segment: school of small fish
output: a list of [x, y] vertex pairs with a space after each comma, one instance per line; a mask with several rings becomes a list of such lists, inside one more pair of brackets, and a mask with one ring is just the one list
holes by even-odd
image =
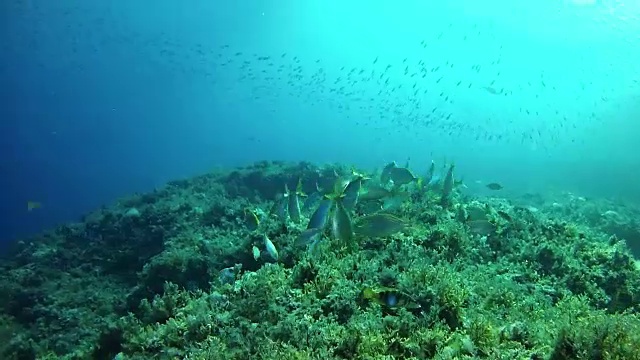
[[[507, 41], [510, 37], [497, 31], [495, 24], [480, 17], [461, 23], [454, 18], [434, 30], [426, 26], [406, 47], [407, 54], [370, 53], [348, 64], [341, 63], [335, 55], [309, 57], [284, 43], [270, 51], [268, 46], [258, 43], [251, 47], [222, 40], [226, 36], [189, 37], [180, 32], [161, 29], [157, 32], [128, 25], [117, 16], [119, 12], [114, 9], [103, 12], [90, 11], [90, 5], [81, 2], [52, 6], [30, 2], [30, 11], [21, 11], [21, 0], [8, 4], [16, 24], [39, 24], [23, 30], [22, 37], [7, 53], [28, 50], [40, 55], [33, 59], [39, 66], [47, 67], [52, 54], [42, 43], [47, 36], [56, 39], [56, 51], [68, 55], [63, 63], [70, 69], [87, 67], [85, 56], [100, 56], [103, 51], [118, 53], [134, 51], [130, 56], [165, 76], [193, 79], [214, 85], [213, 93], [239, 93], [245, 99], [261, 104], [268, 111], [283, 98], [314, 105], [328, 105], [337, 116], [371, 127], [394, 131], [425, 126], [439, 135], [471, 134], [481, 140], [532, 143], [541, 148], [581, 141], [578, 129], [607, 123], [607, 118], [589, 108], [576, 109], [559, 107], [557, 98], [562, 98], [564, 103], [591, 98], [586, 102], [613, 105], [620, 88], [632, 92], [640, 88], [640, 79], [633, 76], [617, 82], [607, 81], [607, 75], [620, 75], [618, 67], [610, 64], [595, 77], [588, 61], [591, 53], [576, 52], [572, 61], [579, 70], [570, 82], [546, 66], [519, 68], [513, 58], [517, 50]], [[463, 96], [473, 96], [483, 101], [515, 104], [514, 113], [494, 112], [481, 114], [471, 122], [461, 109]], [[628, 46], [610, 57], [633, 59], [633, 46]], [[47, 19], [60, 18], [61, 27], [47, 26]], [[553, 60], [554, 54], [531, 54], [547, 61]], [[260, 141], [257, 134], [247, 134], [247, 138]]]
[[[234, 83], [249, 84], [252, 90], [251, 100], [261, 103], [276, 103], [273, 94], [286, 95], [309, 104], [328, 106], [339, 118], [348, 118], [359, 126], [396, 132], [427, 127], [434, 135], [454, 137], [463, 135], [475, 137], [476, 141], [526, 144], [537, 149], [547, 150], [560, 144], [580, 143], [579, 127], [589, 124], [602, 124], [604, 119], [594, 112], [566, 113], [541, 100], [528, 107], [521, 106], [516, 113], [503, 117], [501, 112], [492, 112], [472, 121], [460, 111], [457, 102], [461, 92], [469, 92], [478, 98], [486, 97], [488, 102], [508, 101], [519, 98], [521, 93], [575, 93], [586, 90], [593, 84], [588, 81], [577, 84], [576, 90], [563, 89], [548, 75], [543, 73], [532, 76], [524, 83], [512, 84], [502, 72], [501, 45], [495, 50], [496, 58], [488, 63], [455, 63], [451, 60], [435, 63], [430, 56], [405, 57], [399, 62], [383, 61], [381, 56], [374, 57], [367, 65], [330, 68], [323, 59], [309, 60], [290, 53], [272, 54], [246, 53], [227, 44], [217, 48], [217, 62], [211, 76], [227, 73], [239, 74]], [[433, 38], [422, 41], [415, 47], [427, 55], [431, 47], [439, 48], [446, 38], [446, 33], [441, 32]], [[372, 141], [384, 141], [383, 135], [377, 135]], [[260, 142], [259, 136], [251, 136], [250, 140]], [[471, 41], [472, 35], [467, 35], [463, 41]], [[604, 94], [601, 99], [604, 103], [609, 100]]]

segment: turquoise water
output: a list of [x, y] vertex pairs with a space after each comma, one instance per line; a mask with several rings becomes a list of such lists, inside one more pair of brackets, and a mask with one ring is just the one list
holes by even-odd
[[0, 3], [0, 18], [0, 244], [7, 246], [0, 259], [0, 358], [15, 359], [555, 359], [637, 359], [640, 346], [640, 205], [638, 139], [640, 135], [640, 5], [618, 1], [294, 1], [59, 1], [25, 0]]
[[[501, 181], [513, 192], [573, 191], [584, 195], [637, 199], [640, 162], [635, 145], [638, 140], [640, 31], [639, 6], [619, 1], [452, 1], [436, 3], [423, 1], [279, 2], [166, 1], [106, 2], [25, 0], [3, 2], [2, 71], [2, 169], [2, 237], [10, 238], [33, 233], [76, 217], [121, 195], [152, 189], [169, 180], [203, 173], [213, 168], [241, 165], [260, 160], [305, 160], [320, 163], [340, 161], [366, 167], [409, 158], [412, 166], [425, 168], [432, 159], [454, 161], [468, 183]], [[41, 212], [26, 212], [26, 201], [42, 202]]]

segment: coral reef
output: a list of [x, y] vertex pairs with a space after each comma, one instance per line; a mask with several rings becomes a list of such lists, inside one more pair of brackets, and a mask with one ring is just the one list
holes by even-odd
[[[327, 238], [313, 252], [295, 244], [305, 225], [279, 220], [267, 214], [286, 183], [292, 190], [298, 180], [304, 193], [333, 185], [338, 177], [351, 173], [348, 167], [262, 162], [249, 167], [173, 182], [151, 193], [130, 197], [86, 216], [80, 223], [61, 226], [47, 233], [17, 242], [0, 264], [0, 355], [4, 359], [463, 359], [640, 359], [640, 270], [630, 250], [640, 250], [636, 210], [610, 203], [581, 199], [524, 205], [503, 199], [474, 197], [456, 192], [450, 206], [443, 206], [437, 193], [417, 187], [410, 190], [410, 200], [392, 211], [410, 224], [403, 230], [385, 237], [356, 237], [356, 247], [341, 248], [339, 243]], [[415, 305], [393, 307], [363, 298], [363, 289], [376, 286], [396, 289]], [[251, 251], [254, 246], [261, 249], [264, 235], [270, 239], [280, 252], [277, 261]], [[247, 208], [255, 209], [261, 221], [261, 232], [249, 230], [243, 221]], [[480, 223], [467, 221], [479, 208], [487, 217]]]

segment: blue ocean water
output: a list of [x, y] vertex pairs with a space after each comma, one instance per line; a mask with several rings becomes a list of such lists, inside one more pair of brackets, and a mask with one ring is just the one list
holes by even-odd
[[[408, 158], [413, 171], [425, 173], [431, 159], [453, 161], [469, 187], [498, 180], [511, 193], [569, 191], [586, 196], [640, 200], [640, 159], [637, 146], [640, 135], [640, 5], [618, 1], [451, 1], [434, 3], [425, 1], [215, 1], [78, 1], [10, 0], [0, 3], [0, 103], [0, 237], [4, 243], [78, 218], [83, 214], [131, 193], [149, 191], [173, 179], [188, 177], [222, 167], [238, 166], [261, 160], [339, 162], [371, 168], [392, 160], [404, 163]], [[27, 211], [28, 202], [40, 202], [41, 207]]]

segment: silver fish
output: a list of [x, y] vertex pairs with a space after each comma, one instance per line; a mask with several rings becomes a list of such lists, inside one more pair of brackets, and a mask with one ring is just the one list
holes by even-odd
[[451, 164], [444, 179], [444, 182], [442, 192], [441, 202], [443, 206], [447, 204], [448, 203], [454, 187], [454, 179], [453, 174], [454, 166], [455, 165]]
[[244, 223], [247, 228], [251, 231], [255, 231], [258, 227], [260, 223], [260, 222], [256, 214], [253, 210], [249, 209], [245, 209], [244, 212]]
[[266, 252], [268, 253], [271, 258], [275, 261], [277, 261], [279, 257], [278, 251], [277, 249], [271, 240], [265, 235], [263, 235], [263, 240]]
[[487, 220], [487, 209], [482, 207], [478, 205], [470, 205], [465, 208], [467, 215], [466, 219], [469, 221], [483, 220]]
[[300, 223], [301, 219], [301, 211], [299, 199], [299, 194], [297, 190], [293, 192], [288, 192], [288, 211], [290, 219], [295, 223]]
[[365, 202], [361, 202], [361, 209], [363, 214], [368, 214], [375, 213], [381, 210], [382, 210], [382, 203], [379, 201], [367, 201]]
[[259, 249], [254, 245], [252, 248], [252, 254], [255, 261], [258, 261], [260, 259], [261, 253]]
[[314, 242], [320, 237], [321, 237], [323, 229], [319, 228], [312, 228], [304, 231], [298, 236], [294, 244], [296, 246], [305, 246], [310, 244]]
[[398, 186], [407, 184], [417, 180], [418, 178], [407, 168], [394, 167], [389, 171], [390, 178], [394, 184]]
[[359, 200], [362, 201], [379, 200], [384, 198], [390, 195], [390, 191], [379, 185], [369, 185], [364, 187], [359, 196]]
[[391, 171], [392, 169], [397, 167], [397, 165], [395, 161], [393, 161], [385, 166], [382, 171], [380, 177], [381, 184], [385, 185], [388, 184], [391, 179]]
[[434, 175], [427, 184], [428, 187], [434, 187], [438, 185], [441, 181], [441, 176], [438, 174], [434, 174]]
[[302, 207], [302, 211], [306, 213], [310, 211], [312, 207], [314, 207], [321, 199], [323, 195], [323, 194], [319, 187], [317, 183], [316, 184], [316, 190], [310, 194], [304, 202], [304, 203]]
[[385, 237], [403, 230], [407, 226], [404, 220], [393, 215], [385, 213], [377, 213], [360, 218], [357, 222], [355, 228], [355, 232], [358, 234], [370, 237]]
[[397, 192], [391, 196], [384, 199], [382, 207], [383, 210], [394, 210], [400, 208], [404, 202], [410, 199], [410, 194], [407, 192]]
[[284, 221], [286, 220], [287, 212], [288, 198], [288, 194], [278, 194], [275, 199], [270, 211], [270, 215], [275, 215], [279, 220]]
[[359, 197], [360, 192], [364, 178], [362, 175], [358, 175], [349, 182], [344, 191], [343, 196], [342, 202], [347, 212], [352, 212], [354, 209]]
[[318, 246], [322, 240], [322, 236], [316, 236], [313, 241], [313, 242], [310, 243], [308, 247], [308, 253], [312, 255], [312, 256], [315, 255], [318, 250]]
[[339, 240], [344, 244], [350, 245], [353, 239], [353, 227], [350, 216], [344, 207], [340, 198], [336, 202], [336, 207], [333, 213], [332, 222], [332, 232], [334, 237]]
[[308, 224], [307, 229], [323, 229], [326, 225], [328, 218], [329, 213], [333, 204], [333, 200], [325, 196], [321, 201], [318, 207], [311, 216]]
[[471, 221], [466, 222], [472, 233], [480, 235], [485, 236], [492, 234], [496, 229], [496, 225], [487, 220], [475, 220]]
[[425, 175], [424, 183], [426, 184], [430, 184], [435, 174], [435, 162], [432, 160], [430, 165], [426, 176]]

